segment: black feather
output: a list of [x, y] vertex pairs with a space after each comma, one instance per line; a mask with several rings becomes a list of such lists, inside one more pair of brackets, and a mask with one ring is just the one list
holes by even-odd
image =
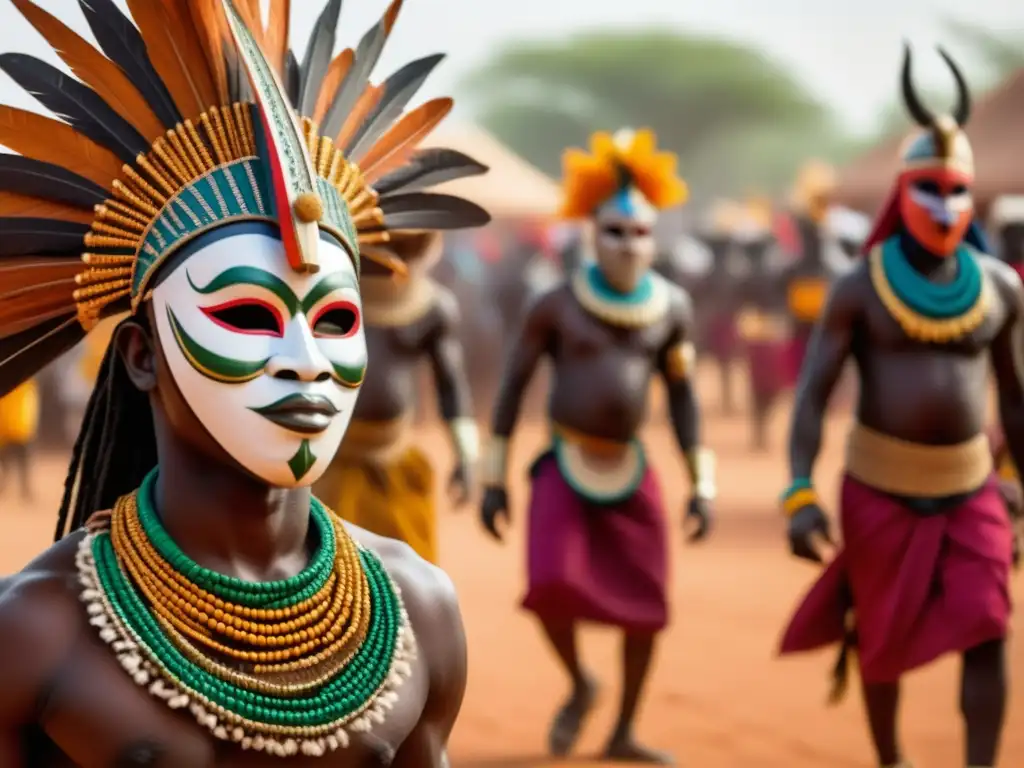
[[289, 50], [285, 61], [285, 75], [283, 84], [285, 88], [287, 96], [293, 107], [297, 108], [299, 100], [300, 87], [301, 83], [301, 75], [300, 66], [295, 56], [294, 51]]
[[113, 0], [78, 0], [83, 12], [98, 44], [107, 57], [121, 69], [148, 103], [154, 113], [167, 128], [172, 128], [183, 120], [168, 90], [153, 66], [141, 34], [127, 16], [121, 12]]
[[490, 222], [490, 215], [482, 207], [461, 198], [449, 195], [421, 192], [393, 195], [378, 201], [384, 216], [385, 227], [390, 230], [447, 230], [482, 226]]
[[354, 107], [357, 100], [366, 88], [371, 74], [379, 58], [387, 37], [386, 19], [382, 17], [377, 24], [366, 32], [355, 50], [353, 62], [337, 91], [322, 121], [321, 135], [334, 137], [339, 133], [348, 115]]
[[387, 78], [383, 85], [383, 93], [374, 109], [357, 130], [343, 151], [344, 155], [356, 163], [373, 145], [394, 121], [400, 117], [406, 106], [430, 74], [444, 58], [444, 54], [435, 54], [407, 64]]
[[47, 320], [32, 328], [0, 340], [0, 397], [4, 396], [21, 384], [36, 375], [41, 370], [73, 347], [84, 338], [85, 332], [73, 313]]
[[487, 166], [462, 153], [455, 150], [440, 148], [430, 148], [417, 151], [406, 165], [382, 177], [372, 185], [375, 191], [383, 197], [394, 193], [419, 191], [456, 179], [483, 174], [489, 170]]
[[296, 107], [300, 115], [312, 115], [315, 109], [320, 89], [329, 66], [336, 39], [336, 33], [341, 7], [341, 0], [328, 0], [314, 26], [306, 50], [301, 68], [301, 88]]
[[56, 255], [65, 255], [83, 251], [84, 237], [91, 227], [87, 224], [42, 218], [20, 217], [0, 217], [0, 256], [18, 256], [47, 254]]
[[101, 186], [60, 166], [13, 154], [0, 154], [0, 190], [38, 198], [88, 209], [103, 202], [110, 195]]
[[137, 156], [148, 151], [149, 145], [136, 129], [116, 113], [104, 100], [88, 87], [45, 62], [28, 55], [15, 53], [0, 54], [0, 68], [44, 106], [85, 136], [107, 148], [126, 163], [133, 163]]

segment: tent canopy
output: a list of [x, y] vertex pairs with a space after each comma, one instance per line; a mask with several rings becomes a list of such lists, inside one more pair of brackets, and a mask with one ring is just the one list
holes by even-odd
[[[983, 212], [999, 195], [1024, 193], [1024, 70], [1019, 70], [1000, 86], [979, 99], [966, 131], [974, 149], [977, 180], [974, 189], [976, 204]], [[898, 153], [905, 136], [898, 136], [886, 140], [854, 161], [841, 172], [837, 192], [837, 202], [865, 212], [874, 212], [883, 202], [891, 189], [899, 169]]]
[[462, 152], [489, 167], [488, 173], [478, 176], [455, 180], [435, 187], [432, 191], [456, 195], [474, 202], [488, 210], [494, 218], [544, 218], [554, 216], [560, 204], [561, 193], [558, 184], [521, 158], [479, 126], [466, 123], [453, 123], [443, 125], [423, 143], [422, 147], [444, 147]]

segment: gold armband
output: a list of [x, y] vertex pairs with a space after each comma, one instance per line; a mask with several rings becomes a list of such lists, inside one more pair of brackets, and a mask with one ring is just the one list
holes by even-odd
[[809, 487], [805, 487], [796, 489], [784, 496], [781, 503], [782, 509], [784, 513], [787, 517], [791, 517], [805, 507], [813, 505], [819, 505], [819, 498], [813, 488]]
[[480, 458], [480, 442], [479, 431], [476, 421], [469, 417], [459, 417], [450, 421], [448, 425], [455, 450], [460, 459], [466, 463], [475, 464]]
[[707, 448], [697, 448], [686, 453], [686, 457], [693, 486], [693, 492], [696, 497], [707, 500], [714, 500], [717, 495], [716, 468], [716, 457], [713, 451]]
[[693, 371], [696, 360], [696, 350], [694, 344], [689, 341], [684, 341], [670, 348], [667, 353], [666, 362], [666, 370], [668, 377], [672, 380], [678, 381], [687, 379]]
[[481, 483], [483, 487], [493, 487], [504, 488], [506, 484], [508, 453], [508, 438], [500, 436], [492, 436], [487, 445], [481, 464]]

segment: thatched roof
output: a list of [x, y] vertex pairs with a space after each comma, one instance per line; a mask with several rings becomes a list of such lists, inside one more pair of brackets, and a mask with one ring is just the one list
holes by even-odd
[[[982, 211], [999, 195], [1024, 193], [1024, 69], [1018, 71], [1000, 86], [980, 99], [974, 110], [967, 131], [974, 150], [977, 180], [974, 189], [976, 204]], [[837, 191], [837, 202], [858, 210], [874, 213], [890, 191], [899, 167], [898, 154], [904, 135], [883, 142], [852, 162], [841, 171]]]
[[490, 168], [489, 172], [481, 176], [460, 179], [438, 186], [433, 191], [451, 194], [470, 200], [486, 208], [494, 218], [529, 218], [554, 216], [560, 204], [560, 190], [558, 184], [521, 158], [479, 126], [464, 123], [444, 124], [422, 146], [448, 147], [467, 154]]

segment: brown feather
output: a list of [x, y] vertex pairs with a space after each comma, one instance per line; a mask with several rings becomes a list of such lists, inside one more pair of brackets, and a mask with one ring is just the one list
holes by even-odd
[[343, 147], [360, 127], [380, 100], [383, 94], [383, 87], [369, 84], [357, 100], [352, 110], [347, 117], [334, 141], [337, 146]]
[[385, 24], [385, 30], [387, 34], [390, 34], [403, 4], [403, 0], [392, 0], [383, 17]]
[[200, 43], [215, 84], [218, 97], [218, 104], [225, 105], [230, 102], [230, 95], [226, 63], [224, 59], [224, 47], [226, 41], [230, 45], [230, 50], [234, 50], [233, 42], [226, 40], [227, 22], [223, 15], [221, 0], [164, 0], [186, 7], [189, 12]]
[[4, 337], [28, 328], [46, 319], [75, 311], [74, 292], [77, 286], [75, 278], [85, 267], [78, 258], [53, 259], [44, 262], [32, 257], [19, 257], [12, 259], [5, 259], [0, 267], [0, 337]]
[[326, 73], [318, 96], [318, 100], [312, 118], [315, 123], [320, 123], [325, 116], [341, 84], [354, 61], [354, 50], [349, 48], [340, 52], [331, 62]]
[[[236, 9], [245, 22], [249, 30], [261, 48], [265, 50], [265, 34], [262, 19], [262, 12], [259, 0], [242, 0], [234, 5]], [[230, 29], [222, 24], [222, 33], [230, 40]], [[218, 12], [218, 18], [223, 19], [226, 25], [226, 18]]]
[[270, 0], [270, 6], [263, 41], [267, 57], [277, 73], [283, 78], [288, 48], [290, 24], [290, 0]]
[[416, 149], [419, 142], [443, 120], [453, 107], [453, 99], [446, 97], [432, 100], [407, 113], [394, 124], [374, 145], [359, 162], [365, 177], [369, 182], [380, 177], [402, 165]]
[[66, 204], [6, 191], [0, 191], [0, 217], [21, 217], [55, 219], [86, 224], [91, 224], [95, 218], [94, 213], [91, 209], [85, 209]]
[[61, 306], [42, 313], [34, 314], [0, 325], [0, 338], [5, 338], [23, 332], [56, 318], [67, 315], [70, 321], [77, 321], [77, 307], [73, 305], [69, 307]]
[[18, 11], [47, 41], [77, 77], [138, 130], [143, 137], [150, 141], [164, 134], [164, 126], [132, 83], [120, 68], [95, 48], [57, 19], [28, 0], [12, 0]]
[[77, 132], [65, 123], [34, 113], [0, 104], [0, 144], [21, 155], [70, 169], [109, 190], [114, 180], [120, 178], [123, 164], [113, 153]]
[[195, 119], [210, 107], [219, 104], [212, 76], [189, 15], [182, 15], [180, 3], [173, 0], [126, 0], [131, 14], [144, 39], [147, 51], [158, 74], [168, 89], [179, 111], [188, 119]]

